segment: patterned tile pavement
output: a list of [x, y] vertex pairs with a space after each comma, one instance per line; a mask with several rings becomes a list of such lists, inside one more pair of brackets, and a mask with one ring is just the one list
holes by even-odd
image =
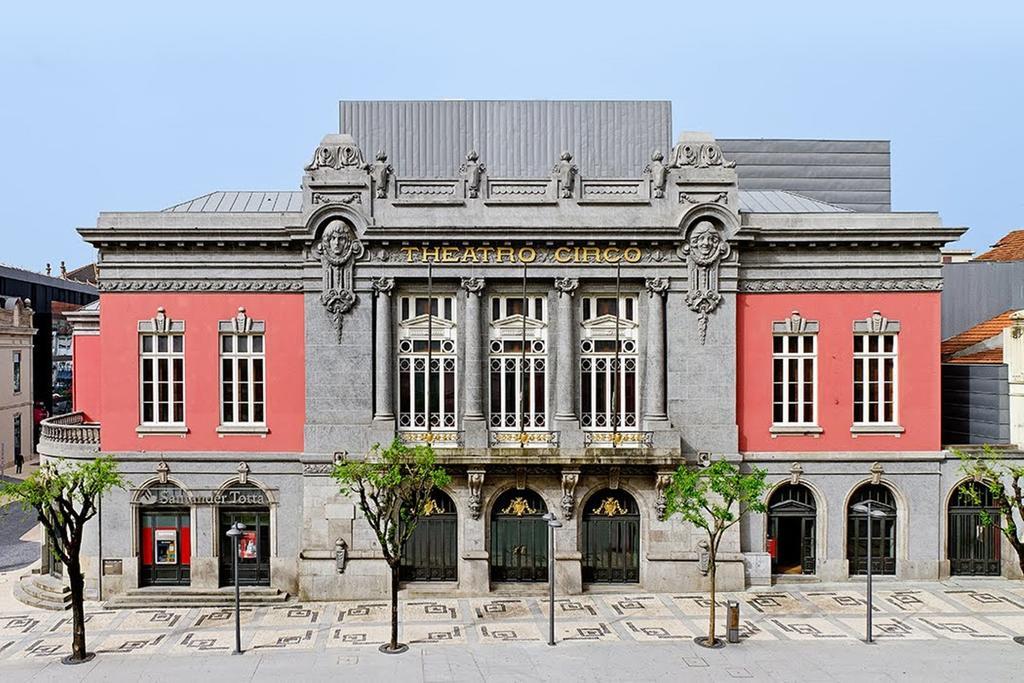
[[[1005, 641], [1024, 632], [1024, 589], [1012, 582], [988, 586], [890, 584], [877, 587], [874, 604], [875, 637], [881, 640]], [[557, 639], [568, 642], [684, 642], [705, 631], [709, 602], [706, 594], [601, 594], [557, 598], [555, 605]], [[741, 639], [793, 641], [820, 640], [842, 642], [863, 638], [865, 601], [863, 586], [848, 585], [783, 587], [719, 594], [719, 616], [724, 629], [726, 602], [736, 600], [741, 604]], [[388, 639], [390, 606], [386, 599], [330, 603], [301, 603], [243, 609], [243, 647], [256, 651], [352, 651], [380, 645]], [[471, 643], [494, 644], [545, 642], [547, 635], [548, 602], [538, 597], [491, 597], [487, 598], [431, 598], [402, 600], [401, 639], [414, 645], [432, 648]], [[233, 610], [217, 608], [161, 608], [109, 611], [92, 604], [87, 606], [89, 648], [110, 655], [184, 655], [230, 651], [233, 646]], [[70, 614], [26, 609], [20, 613], [0, 614], [0, 663], [58, 657], [67, 654], [70, 643]]]

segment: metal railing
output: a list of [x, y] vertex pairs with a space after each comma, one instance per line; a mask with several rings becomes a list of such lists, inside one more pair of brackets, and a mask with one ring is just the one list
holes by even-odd
[[490, 430], [489, 435], [489, 445], [493, 448], [529, 448], [533, 447], [550, 448], [557, 448], [559, 444], [559, 431], [502, 431]]
[[443, 448], [457, 448], [462, 446], [463, 440], [463, 432], [454, 430], [440, 430], [436, 431], [398, 431], [396, 435], [399, 440], [404, 444], [410, 446], [428, 444], [434, 447]]
[[620, 431], [614, 432], [584, 431], [584, 448], [653, 448], [653, 431]]
[[100, 443], [100, 423], [85, 423], [85, 415], [81, 412], [72, 412], [43, 419], [40, 424], [41, 430], [40, 437], [42, 441], [46, 441], [56, 444], [78, 446], [94, 446], [98, 451]]

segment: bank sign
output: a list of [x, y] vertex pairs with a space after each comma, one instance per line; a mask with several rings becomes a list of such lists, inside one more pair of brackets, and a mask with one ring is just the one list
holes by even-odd
[[488, 264], [528, 264], [538, 262], [565, 264], [639, 263], [644, 255], [640, 247], [622, 247], [564, 246], [539, 248], [529, 247], [457, 246], [408, 246], [400, 249], [407, 263]]
[[266, 494], [260, 489], [229, 489], [225, 491], [194, 491], [186, 492], [180, 489], [164, 488], [143, 490], [138, 497], [138, 503], [142, 505], [171, 506], [211, 505], [234, 506], [268, 506], [268, 500]]

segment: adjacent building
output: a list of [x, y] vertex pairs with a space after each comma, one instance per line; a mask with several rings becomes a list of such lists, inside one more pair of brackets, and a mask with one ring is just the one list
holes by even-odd
[[32, 371], [33, 337], [37, 331], [33, 326], [33, 310], [20, 298], [0, 296], [0, 471], [6, 473], [12, 470], [17, 459], [28, 461], [34, 450], [33, 430]]
[[431, 444], [454, 477], [450, 487], [436, 493], [408, 551], [403, 575], [410, 586], [468, 595], [547, 578], [546, 511], [559, 515], [555, 554], [559, 589], [573, 594], [605, 583], [632, 584], [646, 590], [691, 590], [703, 587], [701, 534], [665, 512], [664, 488], [676, 467], [720, 458], [769, 471], [768, 511], [735, 528], [721, 546], [721, 585], [735, 589], [801, 574], [836, 581], [867, 571], [867, 521], [850, 507], [868, 499], [887, 514], [874, 527], [874, 571], [907, 579], [1014, 571], [1002, 549], [969, 547], [980, 559], [950, 556], [968, 527], [947, 524], [958, 509], [959, 462], [942, 447], [940, 417], [941, 249], [964, 231], [943, 226], [937, 214], [891, 212], [887, 141], [718, 141], [708, 133], [682, 133], [673, 145], [668, 102], [342, 102], [340, 131], [314, 146], [298, 192], [214, 192], [160, 211], [104, 213], [80, 234], [100, 252], [99, 302], [73, 314], [74, 413], [44, 423], [42, 450], [47, 456], [89, 457], [100, 451], [114, 455], [132, 486], [104, 499], [103, 547], [94, 536], [87, 551], [91, 578], [102, 563], [106, 596], [164, 584], [207, 588], [227, 584], [232, 557], [224, 532], [237, 520], [248, 526], [240, 557], [243, 581], [321, 600], [386, 594], [387, 573], [371, 531], [328, 474], [339, 457], [364, 457], [375, 443]]

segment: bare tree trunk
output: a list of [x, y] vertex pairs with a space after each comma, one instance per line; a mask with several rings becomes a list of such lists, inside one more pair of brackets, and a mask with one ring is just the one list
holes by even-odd
[[391, 567], [391, 632], [390, 649], [395, 652], [398, 648], [398, 636], [399, 618], [398, 605], [399, 583], [399, 563], [396, 561]]
[[709, 560], [710, 596], [710, 611], [708, 631], [708, 636], [706, 645], [710, 647], [715, 645], [716, 639], [716, 577], [717, 563], [713, 553]]
[[78, 662], [87, 660], [84, 608], [84, 577], [81, 570], [80, 561], [76, 553], [69, 557], [67, 569], [71, 593], [73, 627], [72, 660]]

